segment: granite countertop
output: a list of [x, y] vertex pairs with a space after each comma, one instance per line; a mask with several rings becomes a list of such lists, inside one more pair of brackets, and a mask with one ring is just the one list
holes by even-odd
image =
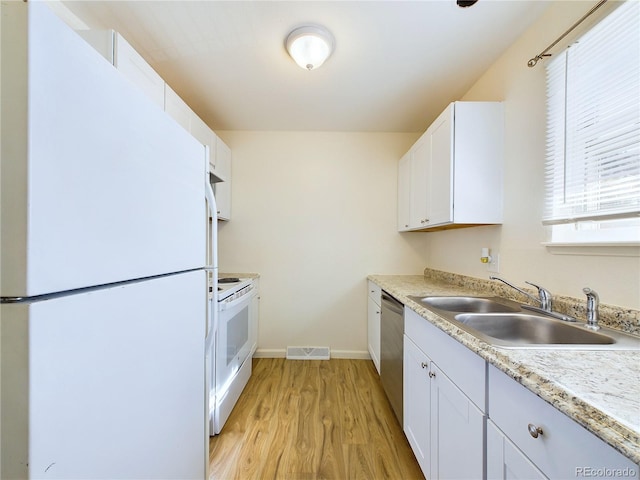
[[[492, 364], [622, 453], [636, 463], [640, 463], [640, 351], [614, 351], [539, 349], [508, 349], [491, 346], [408, 298], [409, 295], [425, 296], [430, 295], [496, 295], [495, 291], [488, 292], [482, 280], [472, 281], [471, 277], [445, 278], [415, 275], [370, 275], [368, 278], [423, 317]], [[631, 323], [638, 323], [633, 316]]]
[[236, 273], [220, 272], [218, 275], [219, 278], [231, 277], [232, 278], [239, 278], [256, 279], [260, 277], [260, 274], [256, 273]]

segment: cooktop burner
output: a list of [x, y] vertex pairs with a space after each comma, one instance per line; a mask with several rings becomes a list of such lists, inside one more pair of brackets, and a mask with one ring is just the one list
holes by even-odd
[[218, 283], [220, 284], [235, 283], [240, 282], [240, 279], [236, 277], [225, 277], [227, 278], [222, 278], [218, 279]]

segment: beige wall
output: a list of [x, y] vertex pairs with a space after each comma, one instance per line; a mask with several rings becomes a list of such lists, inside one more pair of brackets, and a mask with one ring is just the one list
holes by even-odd
[[218, 132], [233, 150], [232, 221], [219, 223], [219, 251], [221, 272], [257, 272], [261, 274], [261, 299], [259, 351], [269, 354], [283, 353], [286, 346], [330, 346], [333, 355], [366, 356], [366, 275], [374, 273], [420, 274], [427, 262], [426, 254], [429, 237], [425, 235], [398, 234], [396, 230], [396, 177], [397, 160], [417, 138], [418, 134], [295, 132]]
[[588, 286], [598, 291], [602, 303], [640, 309], [640, 257], [552, 254], [540, 243], [546, 240], [544, 228], [541, 223], [544, 188], [543, 167], [545, 151], [545, 73], [543, 60], [534, 68], [527, 68], [527, 60], [542, 50], [590, 8], [590, 2], [555, 2], [547, 14], [513, 45], [479, 80], [462, 100], [494, 100], [505, 101], [505, 199], [504, 224], [500, 227], [487, 227], [430, 234], [429, 254], [431, 267], [487, 279], [486, 266], [479, 262], [480, 247], [487, 246], [500, 253], [500, 275], [521, 285], [526, 280], [543, 285], [553, 293], [583, 298], [582, 288]]

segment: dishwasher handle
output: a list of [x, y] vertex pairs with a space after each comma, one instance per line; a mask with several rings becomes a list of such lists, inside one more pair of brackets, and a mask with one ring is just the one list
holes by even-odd
[[382, 301], [386, 307], [395, 312], [401, 315], [403, 314], [403, 304], [386, 292], [382, 290]]

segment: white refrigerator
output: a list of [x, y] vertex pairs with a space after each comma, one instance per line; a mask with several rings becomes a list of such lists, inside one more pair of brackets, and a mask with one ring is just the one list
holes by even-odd
[[[214, 200], [209, 189], [205, 149], [61, 21], [41, 2], [2, 2], [1, 219], [1, 280], [0, 355], [1, 361], [0, 478], [103, 479], [204, 479], [208, 469], [208, 396], [205, 374], [206, 349], [211, 340], [216, 309], [210, 307], [217, 280], [215, 254], [216, 224]], [[210, 223], [208, 209], [215, 213]]]

